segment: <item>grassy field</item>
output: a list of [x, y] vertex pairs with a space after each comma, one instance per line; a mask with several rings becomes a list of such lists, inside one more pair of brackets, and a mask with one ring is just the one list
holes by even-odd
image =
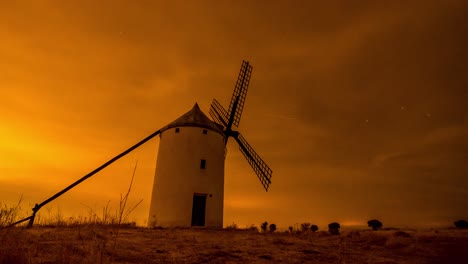
[[445, 229], [420, 231], [408, 230], [390, 230], [384, 231], [356, 230], [342, 231], [340, 235], [331, 235], [326, 231], [312, 232], [286, 232], [262, 233], [252, 230], [232, 229], [228, 230], [194, 229], [156, 229], [109, 225], [77, 225], [72, 226], [21, 228], [0, 228], [0, 263], [213, 263], [392, 263], [468, 263], [468, 230]]

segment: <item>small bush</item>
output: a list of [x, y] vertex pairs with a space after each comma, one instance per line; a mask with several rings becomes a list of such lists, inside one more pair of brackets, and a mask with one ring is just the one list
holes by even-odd
[[340, 224], [336, 222], [332, 222], [334, 223], [330, 223], [328, 226], [330, 234], [335, 235], [339, 235]]
[[224, 229], [230, 230], [234, 230], [238, 229], [238, 228], [237, 224], [233, 223], [231, 224], [225, 227], [227, 228]]
[[261, 224], [261, 228], [262, 232], [266, 232], [267, 230], [268, 224], [269, 223], [265, 221], [265, 222]]
[[257, 227], [253, 224], [251, 225], [246, 229], [253, 232], [258, 232], [259, 231], [258, 227]]
[[317, 225], [312, 225], [310, 229], [311, 229], [312, 233], [313, 232], [319, 231], [317, 230], [319, 229]]
[[276, 230], [276, 224], [270, 224], [269, 227], [270, 232], [275, 232]]
[[382, 222], [378, 221], [380, 220], [374, 219], [373, 220], [369, 220], [367, 223], [369, 228], [370, 227], [374, 230], [380, 230], [378, 229], [382, 228]]
[[468, 222], [465, 220], [458, 220], [454, 222], [454, 225], [458, 228], [464, 229], [468, 228]]
[[293, 226], [289, 226], [288, 229], [289, 232], [292, 233], [294, 229], [293, 230]]
[[301, 226], [301, 231], [305, 232], [309, 230], [311, 225], [310, 223], [302, 223]]

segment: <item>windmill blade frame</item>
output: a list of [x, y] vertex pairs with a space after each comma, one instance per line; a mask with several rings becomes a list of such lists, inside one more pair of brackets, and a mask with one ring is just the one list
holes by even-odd
[[225, 127], [227, 127], [228, 123], [228, 117], [227, 112], [221, 104], [215, 99], [214, 98], [210, 107], [209, 113], [210, 115], [216, 122]]
[[247, 61], [243, 61], [233, 94], [228, 111], [229, 121], [227, 126], [230, 129], [232, 125], [239, 126], [240, 118], [242, 113], [246, 98], [247, 92], [251, 77], [253, 67]]
[[238, 132], [234, 137], [238, 144], [239, 144], [239, 148], [256, 174], [266, 191], [268, 191], [269, 186], [271, 183], [272, 171], [268, 165], [263, 160], [254, 150], [243, 136]]

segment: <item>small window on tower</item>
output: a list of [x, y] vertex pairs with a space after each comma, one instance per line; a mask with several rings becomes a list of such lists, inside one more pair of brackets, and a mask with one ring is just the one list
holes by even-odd
[[203, 134], [207, 134], [207, 130], [205, 128], [203, 131]]
[[200, 166], [201, 169], [205, 169], [206, 167], [206, 160], [205, 159], [201, 159]]
[[179, 133], [180, 131], [179, 127], [178, 129], [177, 127], [175, 130], [175, 133]]

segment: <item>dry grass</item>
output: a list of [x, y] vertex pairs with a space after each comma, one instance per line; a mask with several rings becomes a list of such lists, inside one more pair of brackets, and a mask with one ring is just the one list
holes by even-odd
[[228, 230], [194, 229], [159, 229], [120, 227], [118, 231], [114, 225], [79, 225], [75, 226], [49, 227], [36, 227], [32, 229], [10, 228], [0, 230], [0, 263], [210, 263], [383, 263], [466, 263], [468, 243], [468, 230], [406, 231], [404, 235], [395, 231], [352, 231], [344, 232], [339, 236], [330, 236], [326, 232], [290, 233], [286, 232], [260, 233], [253, 230], [232, 229]]
[[4, 203], [0, 202], [0, 227], [4, 227], [9, 225], [17, 221], [20, 216], [22, 208], [21, 207], [22, 198], [21, 196], [17, 204], [13, 206], [10, 206]]
[[312, 232], [306, 228], [301, 229], [297, 227], [285, 232], [260, 232], [256, 225], [240, 230], [235, 223], [222, 230], [197, 228], [175, 229], [136, 228], [135, 223], [128, 222], [128, 216], [141, 201], [132, 206], [127, 203], [136, 169], [136, 165], [127, 193], [120, 197], [119, 209], [113, 213], [108, 203], [99, 214], [90, 209], [88, 217], [83, 217], [64, 219], [59, 209], [52, 218], [48, 208], [49, 218], [43, 218], [39, 213], [34, 228], [28, 229], [21, 227], [4, 228], [17, 220], [21, 214], [20, 200], [16, 206], [9, 207], [0, 203], [0, 264], [15, 263], [23, 264], [38, 263], [341, 263], [441, 263], [465, 263], [468, 258], [468, 230], [449, 229], [425, 231], [387, 229], [379, 231], [361, 230], [342, 231], [340, 235], [333, 235], [325, 231]]

